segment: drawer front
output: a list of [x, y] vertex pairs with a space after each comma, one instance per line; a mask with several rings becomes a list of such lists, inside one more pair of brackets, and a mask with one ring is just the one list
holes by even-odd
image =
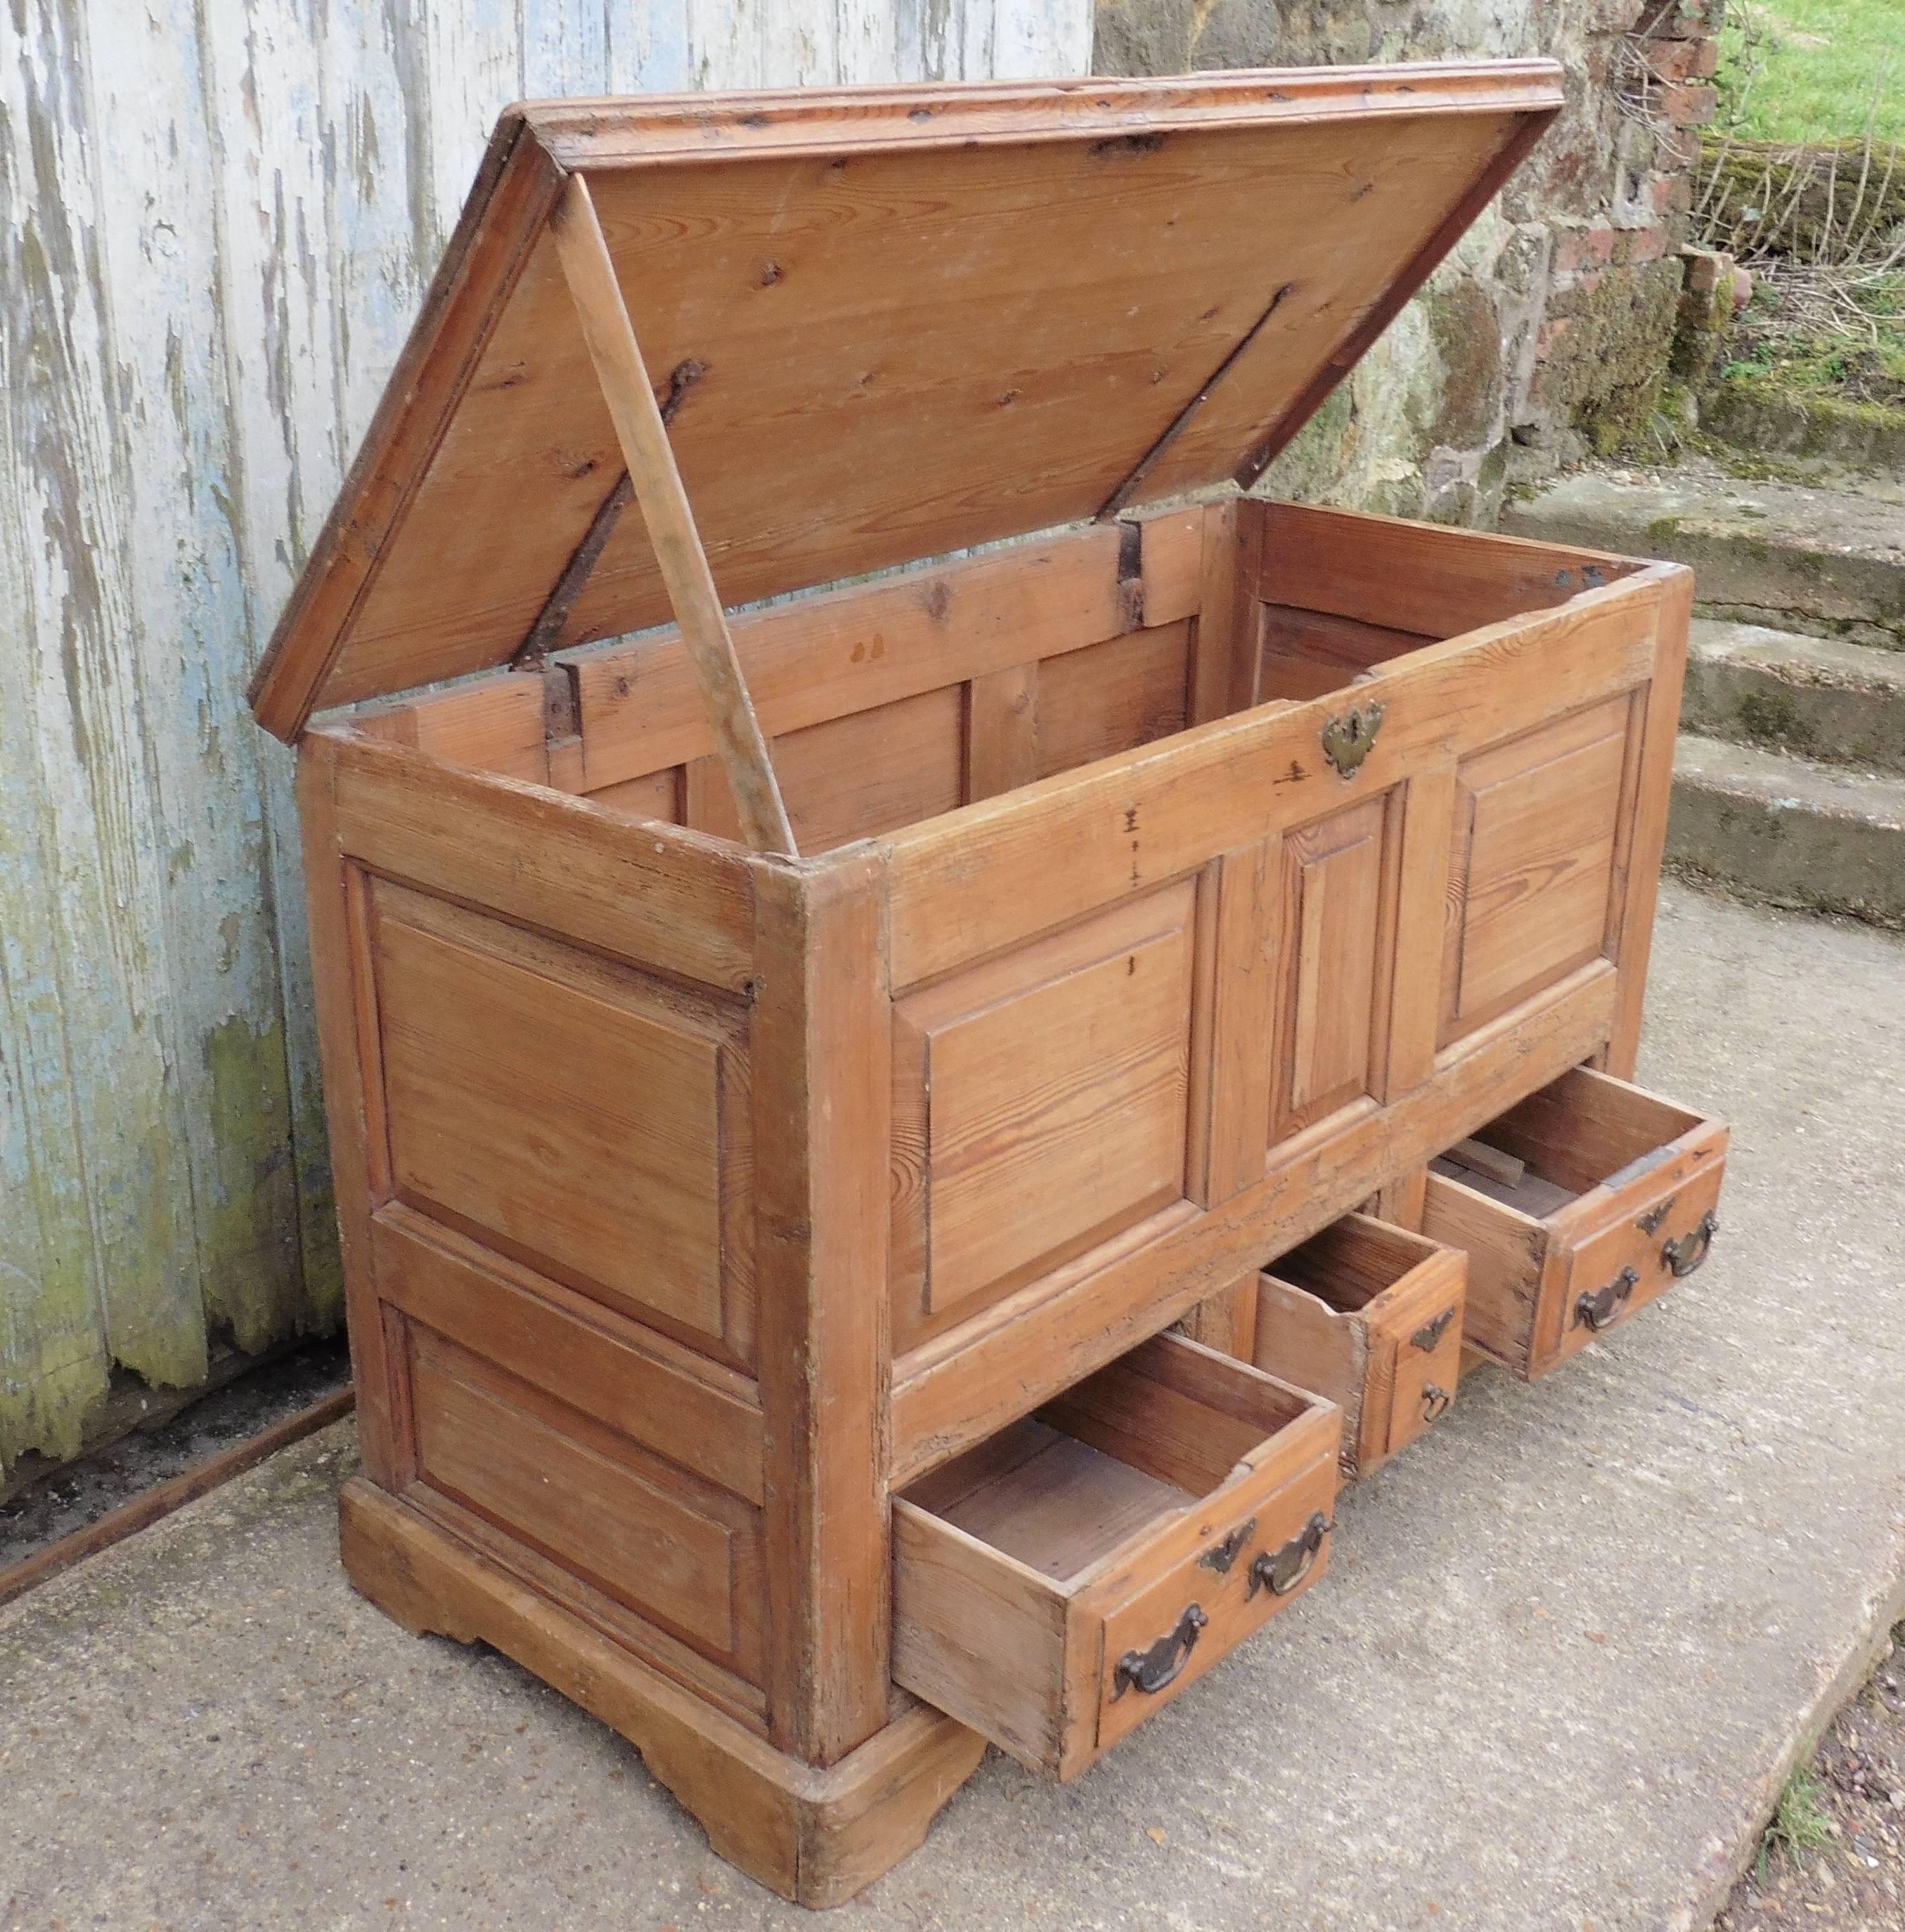
[[1099, 1690], [1094, 1758], [1112, 1746], [1318, 1581], [1327, 1569], [1337, 1478], [1333, 1444], [1324, 1443], [1323, 1453], [1274, 1484], [1267, 1493], [1244, 1493], [1226, 1498], [1226, 1513], [1202, 1540], [1202, 1548], [1109, 1604], [1094, 1601], [1085, 1612], [1100, 1622]]
[[1423, 1232], [1469, 1254], [1466, 1337], [1472, 1346], [1528, 1379], [1549, 1372], [1703, 1263], [1714, 1234], [1728, 1140], [1725, 1126], [1646, 1090], [1591, 1070], [1578, 1067], [1531, 1095], [1482, 1131], [1480, 1138], [1528, 1164], [1528, 1179], [1503, 1189], [1473, 1174], [1461, 1180], [1431, 1168], [1426, 1191]]
[[1342, 1472], [1351, 1479], [1368, 1476], [1445, 1413], [1454, 1401], [1460, 1371], [1468, 1258], [1462, 1251], [1360, 1213], [1346, 1216], [1274, 1264], [1259, 1276], [1255, 1340], [1256, 1365], [1338, 1403], [1344, 1411]]
[[1553, 1286], [1545, 1354], [1557, 1363], [1578, 1352], [1595, 1337], [1653, 1300], [1705, 1263], [1717, 1229], [1718, 1199], [1724, 1178], [1726, 1150], [1725, 1130], [1712, 1126], [1676, 1146], [1666, 1161], [1622, 1186], [1596, 1191], [1569, 1210], [1583, 1217], [1552, 1256]]
[[[1365, 1403], [1381, 1408], [1386, 1419], [1378, 1459], [1392, 1456], [1438, 1420], [1454, 1402], [1460, 1372], [1466, 1272], [1466, 1257], [1451, 1250], [1420, 1266], [1384, 1298], [1370, 1325], [1370, 1384]], [[1358, 1473], [1367, 1474], [1376, 1464], [1366, 1462]]]
[[926, 1480], [894, 1503], [894, 1680], [986, 1736], [1030, 1768], [1072, 1778], [1317, 1580], [1326, 1567], [1340, 1447], [1341, 1412], [1329, 1402], [1196, 1344], [1168, 1335], [1153, 1340]]

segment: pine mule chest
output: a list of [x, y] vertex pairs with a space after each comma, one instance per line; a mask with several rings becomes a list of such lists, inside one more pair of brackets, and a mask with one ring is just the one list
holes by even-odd
[[991, 1740], [1030, 1766], [1072, 1776], [1323, 1576], [1340, 1476], [1375, 1466], [1451, 1399], [1463, 1349], [1537, 1376], [1698, 1263], [1712, 1235], [1724, 1130], [1631, 1086], [1691, 588], [1678, 568], [1257, 499], [1246, 492], [1472, 222], [1559, 106], [1558, 70], [1534, 62], [531, 104], [505, 115], [420, 321], [252, 692], [260, 722], [294, 742], [364, 1469], [343, 1498], [343, 1556], [357, 1586], [408, 1627], [491, 1642], [630, 1738], [728, 1858], [788, 1897], [845, 1899], [911, 1850]]

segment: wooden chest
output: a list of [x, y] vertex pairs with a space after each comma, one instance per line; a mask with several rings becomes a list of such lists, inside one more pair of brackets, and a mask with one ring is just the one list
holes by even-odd
[[[1258, 1345], [1261, 1270], [1362, 1203], [1461, 1246], [1434, 1157], [1556, 1082], [1630, 1093], [1691, 591], [1683, 570], [1241, 496], [1482, 208], [1559, 105], [1558, 72], [1538, 63], [541, 105], [506, 116], [416, 334], [254, 688], [260, 722], [297, 745], [316, 974], [365, 1468], [344, 1496], [344, 1556], [358, 1585], [409, 1625], [494, 1643], [624, 1732], [736, 1864], [808, 1904], [843, 1899], [904, 1854], [991, 1740], [1061, 1777], [1086, 1765], [1326, 1573], [1342, 1416]], [[1498, 1310], [1527, 1285], [1498, 1268], [1477, 1340], [1532, 1372], [1552, 1339], [1516, 1344]], [[1379, 1460], [1408, 1430], [1358, 1414], [1355, 1456]], [[1580, 1246], [1555, 1300], [1590, 1291]]]

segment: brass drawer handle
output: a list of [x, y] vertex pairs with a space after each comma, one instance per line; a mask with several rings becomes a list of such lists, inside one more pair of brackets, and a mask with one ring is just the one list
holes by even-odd
[[1115, 1701], [1132, 1685], [1145, 1694], [1156, 1694], [1178, 1677], [1208, 1618], [1198, 1604], [1194, 1602], [1186, 1606], [1174, 1630], [1158, 1639], [1146, 1649], [1128, 1651], [1116, 1666], [1112, 1701]]
[[1576, 1303], [1574, 1320], [1576, 1326], [1584, 1326], [1598, 1334], [1607, 1328], [1617, 1318], [1622, 1306], [1640, 1278], [1632, 1267], [1624, 1267], [1615, 1279], [1597, 1291], [1582, 1293]]
[[1454, 1399], [1450, 1393], [1432, 1382], [1423, 1386], [1424, 1416], [1425, 1423], [1433, 1423], [1447, 1410]]
[[1411, 1345], [1420, 1352], [1432, 1353], [1455, 1319], [1456, 1311], [1452, 1306], [1414, 1331], [1410, 1338]]
[[1276, 1550], [1259, 1554], [1250, 1568], [1246, 1597], [1254, 1597], [1259, 1587], [1268, 1587], [1275, 1595], [1287, 1595], [1297, 1588], [1311, 1570], [1324, 1538], [1334, 1526], [1320, 1511], [1313, 1513], [1302, 1531]]
[[1708, 1256], [1713, 1238], [1719, 1227], [1716, 1213], [1707, 1211], [1696, 1226], [1682, 1236], [1665, 1241], [1661, 1248], [1661, 1261], [1676, 1278], [1684, 1278], [1696, 1270]]

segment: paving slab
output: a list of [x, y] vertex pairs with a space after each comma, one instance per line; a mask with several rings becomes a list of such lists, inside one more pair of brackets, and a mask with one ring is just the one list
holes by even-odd
[[[1651, 1932], [1708, 1922], [1795, 1756], [1905, 1607], [1905, 943], [1890, 934], [1750, 909], [1670, 884], [1664, 893], [1643, 1072], [1652, 1083], [1732, 1118], [1734, 1153], [1714, 1259], [1672, 1297], [1544, 1384], [1480, 1376], [1430, 1436], [1342, 1502], [1332, 1576], [1075, 1784], [1054, 1787], [992, 1754], [914, 1857], [840, 1913], [842, 1926], [1444, 1932]], [[495, 1654], [407, 1636], [349, 1590], [334, 1562], [334, 1493], [355, 1458], [343, 1425], [0, 1613], [0, 1928], [794, 1928], [814, 1923], [727, 1868], [620, 1741]]]

